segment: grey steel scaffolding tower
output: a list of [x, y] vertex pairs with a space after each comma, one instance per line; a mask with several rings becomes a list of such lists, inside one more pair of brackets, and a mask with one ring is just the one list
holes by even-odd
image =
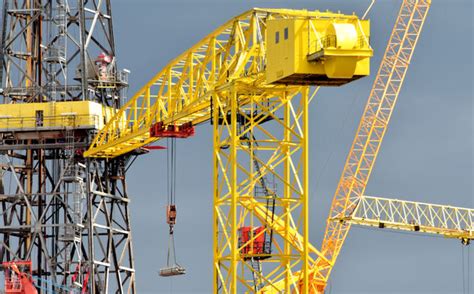
[[[110, 0], [4, 0], [1, 23], [0, 50], [0, 72], [2, 105], [21, 104], [22, 109], [13, 115], [3, 112], [0, 118], [0, 262], [31, 261], [35, 284], [40, 292], [66, 293], [135, 293], [135, 281], [126, 179], [126, 171], [134, 155], [128, 155], [115, 159], [86, 159], [81, 155], [106, 118], [105, 111], [110, 116], [121, 104], [128, 86], [128, 72], [117, 69]], [[93, 103], [101, 108], [97, 116], [89, 115], [85, 118], [73, 111], [58, 113], [59, 106], [80, 101]], [[35, 116], [21, 116], [21, 110], [35, 108]]]

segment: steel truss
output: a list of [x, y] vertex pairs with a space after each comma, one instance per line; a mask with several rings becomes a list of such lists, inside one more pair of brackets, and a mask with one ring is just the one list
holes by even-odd
[[332, 219], [335, 221], [341, 221], [359, 225], [410, 231], [414, 231], [439, 235], [449, 238], [456, 238], [460, 239], [465, 243], [474, 238], [474, 209], [465, 208], [402, 200], [376, 197], [362, 196], [359, 201], [356, 208], [350, 216]]
[[[401, 88], [403, 84], [413, 54], [431, 4], [430, 0], [418, 0], [412, 1], [404, 0], [402, 4], [383, 58], [371, 92], [343, 170], [342, 175], [334, 196], [321, 250], [328, 259], [334, 264], [350, 229], [349, 223], [331, 221], [330, 219], [350, 215], [363, 195], [379, 151]], [[333, 267], [328, 265], [325, 261], [321, 259], [316, 262], [313, 269], [328, 278]], [[321, 293], [326, 285], [315, 280], [312, 284], [312, 291]]]
[[[334, 196], [329, 215], [325, 234], [321, 249], [324, 258], [319, 257], [310, 267], [310, 286], [309, 293], [323, 293], [331, 272], [351, 226], [350, 222], [333, 221], [337, 219], [351, 216], [364, 193], [367, 184], [399, 94], [418, 40], [431, 4], [430, 0], [403, 0], [401, 7], [371, 92], [343, 170], [341, 178]], [[277, 293], [283, 289], [283, 281], [273, 283], [273, 289], [267, 288], [263, 289], [263, 293], [271, 291]]]
[[[309, 92], [307, 88], [288, 91], [287, 89], [259, 90], [236, 84], [230, 84], [213, 97], [214, 158], [214, 231], [216, 235], [214, 243], [214, 267], [215, 293], [237, 293], [258, 291], [263, 285], [271, 285], [273, 280], [284, 279], [287, 294], [294, 285], [294, 273], [299, 270], [304, 281], [308, 273], [310, 261], [314, 261], [317, 256], [315, 251], [311, 252], [308, 240], [308, 142], [308, 114]], [[246, 226], [266, 228], [245, 242], [239, 241], [239, 229]], [[257, 240], [262, 235], [271, 237], [264, 242], [270, 242], [271, 251], [257, 251]], [[271, 192], [266, 194], [258, 194], [263, 185], [271, 186]], [[262, 183], [262, 178], [272, 179], [272, 185]], [[259, 267], [252, 267], [254, 261], [259, 259]], [[253, 248], [250, 252], [245, 251], [249, 246]], [[302, 237], [295, 240], [296, 234]]]
[[[135, 276], [132, 251], [131, 234], [125, 172], [130, 155], [112, 160], [84, 159], [81, 154], [89, 144], [97, 129], [77, 129], [74, 123], [56, 131], [6, 132], [1, 133], [1, 142], [0, 229], [0, 261], [31, 260], [33, 264], [33, 275], [37, 285], [43, 291], [59, 292], [68, 289], [92, 293], [135, 293]], [[125, 73], [117, 71], [110, 0], [69, 1], [65, 0], [4, 0], [3, 4], [0, 67], [3, 103], [17, 103], [90, 100], [115, 108], [120, 107], [127, 86]], [[107, 80], [100, 79], [94, 64], [98, 55], [102, 52], [112, 57]]]
[[[85, 156], [92, 158], [115, 158], [161, 139], [149, 134], [156, 124], [167, 126], [196, 125], [217, 118], [215, 125], [215, 134], [221, 141], [215, 143], [215, 185], [215, 203], [214, 277], [216, 282], [215, 292], [231, 293], [268, 288], [275, 289], [274, 283], [282, 278], [281, 286], [287, 289], [298, 289], [301, 279], [303, 287], [308, 285], [308, 263], [314, 264], [318, 258], [330, 262], [308, 241], [307, 228], [307, 187], [303, 185], [307, 180], [307, 124], [307, 104], [316, 92], [309, 94], [309, 88], [265, 83], [267, 21], [273, 19], [350, 19], [355, 17], [340, 14], [278, 9], [254, 9], [232, 19], [172, 61], [136, 93], [99, 132]], [[244, 244], [239, 245], [237, 232], [241, 226], [256, 223], [266, 228], [261, 234], [271, 235], [274, 252], [268, 254], [274, 262], [267, 262], [264, 256], [245, 255]], [[267, 190], [253, 180], [274, 177], [281, 191], [263, 196], [250, 197], [253, 190]], [[317, 30], [309, 30], [310, 40], [319, 40]], [[274, 202], [275, 213], [269, 218], [269, 202]], [[233, 183], [232, 178], [239, 180], [227, 188], [221, 181]], [[282, 176], [286, 160], [288, 175]], [[248, 136], [249, 131], [258, 133], [255, 138]], [[257, 265], [247, 263], [251, 259], [259, 261]], [[286, 106], [291, 113], [282, 113]], [[251, 168], [252, 172], [245, 172], [245, 168]], [[240, 101], [234, 105], [236, 96]], [[248, 112], [254, 108], [258, 113]], [[283, 132], [288, 132], [286, 140]], [[250, 148], [259, 152], [249, 152]], [[273, 124], [273, 128], [266, 127]]]
[[[230, 20], [170, 62], [135, 94], [100, 131], [85, 154], [89, 157], [112, 158], [140, 148], [160, 139], [159, 137], [150, 136], [150, 128], [156, 123], [161, 123], [166, 126], [174, 124], [179, 125], [190, 123], [196, 125], [211, 120], [211, 98], [214, 92], [221, 86], [232, 81], [238, 81], [246, 83], [251, 87], [257, 87], [266, 84], [265, 70], [267, 65], [266, 48], [267, 21], [278, 19], [304, 19], [308, 21], [313, 20], [323, 19], [330, 20], [354, 20], [356, 16], [327, 12], [278, 9], [260, 9], [256, 8], [244, 13]], [[319, 40], [319, 33], [313, 28], [307, 33], [310, 40]]]

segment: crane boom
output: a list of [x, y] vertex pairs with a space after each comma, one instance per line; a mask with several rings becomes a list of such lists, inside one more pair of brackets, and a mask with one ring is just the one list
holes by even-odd
[[[160, 123], [164, 126], [189, 124], [196, 125], [211, 119], [211, 98], [218, 89], [233, 81], [244, 83], [251, 89], [284, 89], [290, 92], [298, 92], [302, 85], [340, 85], [368, 74], [369, 57], [373, 56], [369, 42], [368, 22], [361, 21], [354, 15], [315, 11], [276, 9], [260, 9], [256, 8], [233, 18], [173, 60], [156, 75], [131, 98], [100, 131], [85, 154], [86, 157], [113, 158], [149, 144], [160, 138], [149, 135], [153, 125]], [[290, 65], [285, 69], [275, 68], [282, 63], [278, 50], [273, 54], [267, 49], [272, 43], [266, 42], [267, 27], [272, 20], [284, 20], [287, 26], [281, 37], [282, 41], [289, 36], [291, 22], [300, 22], [306, 31], [308, 40], [300, 40], [307, 45], [299, 47], [305, 60], [301, 62], [295, 61], [305, 71], [300, 73]], [[326, 31], [327, 24], [332, 22], [341, 22], [353, 24], [354, 44], [346, 48], [336, 48], [336, 37], [339, 32]], [[336, 68], [353, 68], [351, 75], [334, 71]], [[356, 63], [343, 61], [338, 65], [337, 57], [352, 58]], [[331, 71], [334, 77], [326, 77], [326, 67]], [[327, 65], [322, 66], [323, 59], [327, 60]], [[286, 73], [293, 70], [293, 75]], [[280, 80], [276, 75], [282, 75]]]
[[[435, 204], [410, 201], [370, 196], [362, 196], [356, 205], [356, 208], [351, 215], [339, 218], [328, 219], [330, 221], [340, 223], [347, 223], [359, 226], [365, 226], [390, 229], [400, 231], [410, 231], [451, 238], [461, 239], [464, 244], [469, 244], [470, 241], [474, 239], [474, 209]], [[274, 281], [268, 286], [262, 289], [260, 293], [271, 294], [279, 294], [284, 288], [284, 280]], [[314, 275], [314, 283], [323, 284], [327, 282], [328, 276], [324, 276], [316, 267], [312, 267], [309, 274]], [[293, 285], [299, 285], [301, 278], [301, 272], [293, 272], [292, 281]], [[302, 236], [292, 235], [293, 240], [300, 240]], [[329, 260], [326, 260], [327, 266], [333, 266]]]
[[474, 209], [410, 201], [367, 196], [362, 196], [352, 214], [346, 217], [336, 217], [331, 221], [340, 221], [358, 225], [409, 231], [413, 231], [443, 236], [449, 238], [457, 238], [462, 240], [466, 243], [470, 240], [474, 239]]
[[[431, 0], [403, 0], [400, 10], [377, 75], [374, 82], [366, 107], [363, 114], [334, 196], [321, 249], [326, 258], [335, 263], [350, 228], [350, 223], [338, 222], [331, 221], [332, 219], [350, 216], [364, 192], [374, 165], [405, 77], [418, 40], [431, 4]], [[331, 267], [327, 267], [321, 262], [317, 261], [315, 267], [327, 277], [331, 274]], [[324, 289], [325, 285], [313, 285], [319, 293]]]

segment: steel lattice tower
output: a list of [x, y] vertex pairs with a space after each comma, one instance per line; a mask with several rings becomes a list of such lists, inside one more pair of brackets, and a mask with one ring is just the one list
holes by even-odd
[[[31, 261], [34, 279], [41, 292], [52, 291], [57, 294], [85, 288], [86, 293], [135, 293], [135, 282], [126, 180], [126, 171], [132, 154], [112, 159], [86, 159], [81, 155], [105, 119], [104, 112], [110, 115], [121, 106], [127, 86], [127, 71], [117, 70], [110, 0], [80, 0], [76, 1], [58, 0], [4, 0], [1, 23], [0, 78], [2, 82], [1, 96], [4, 104], [21, 105], [21, 110], [12, 116], [3, 114], [0, 118], [0, 206], [0, 261]], [[75, 110], [70, 104], [82, 102], [99, 105], [99, 116], [82, 117], [73, 111], [59, 112], [60, 106]], [[34, 107], [35, 116], [18, 114]], [[95, 121], [84, 124], [84, 119]]]

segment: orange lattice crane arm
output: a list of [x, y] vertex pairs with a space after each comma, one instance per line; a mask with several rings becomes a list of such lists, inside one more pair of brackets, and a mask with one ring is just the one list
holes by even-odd
[[[431, 4], [431, 0], [403, 0], [392, 33], [382, 60], [363, 114], [333, 199], [321, 251], [325, 258], [318, 258], [311, 268], [311, 278], [310, 293], [317, 293], [323, 292], [333, 267], [351, 226], [351, 222], [337, 221], [333, 220], [351, 216], [364, 193], [367, 184], [399, 94], [424, 23]], [[281, 283], [275, 282], [272, 286], [263, 289], [262, 293], [277, 293], [282, 287]], [[295, 284], [301, 283], [302, 277], [296, 272]]]
[[[355, 208], [357, 203], [363, 195], [374, 165], [407, 72], [412, 57], [431, 4], [431, 0], [403, 0], [398, 16], [372, 88], [366, 107], [363, 114], [332, 202], [329, 219], [350, 215]], [[329, 221], [328, 221], [325, 234], [321, 249], [326, 258], [335, 263], [350, 228], [350, 223]], [[319, 261], [315, 263], [316, 271], [321, 273], [328, 277], [333, 267], [324, 265]], [[314, 291], [320, 292], [324, 289], [325, 285], [313, 285]]]

